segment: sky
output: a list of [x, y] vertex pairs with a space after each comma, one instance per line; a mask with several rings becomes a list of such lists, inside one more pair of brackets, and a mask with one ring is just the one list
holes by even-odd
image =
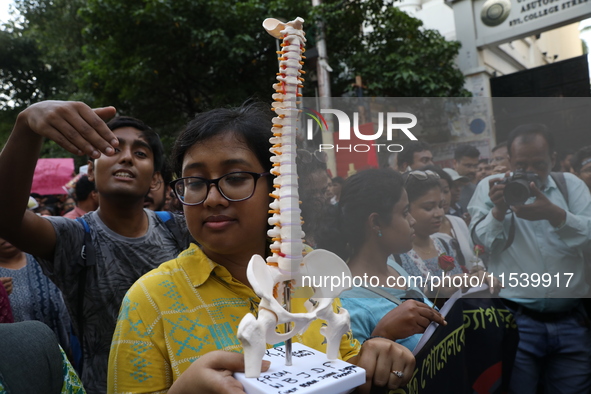
[[4, 22], [8, 20], [10, 16], [8, 12], [9, 11], [9, 7], [13, 2], [10, 0], [0, 0], [0, 23]]

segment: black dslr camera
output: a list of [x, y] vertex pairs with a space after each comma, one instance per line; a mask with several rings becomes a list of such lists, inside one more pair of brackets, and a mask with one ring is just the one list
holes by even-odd
[[499, 184], [505, 184], [504, 193], [504, 199], [507, 204], [511, 206], [524, 204], [532, 195], [530, 187], [530, 183], [533, 181], [536, 187], [541, 188], [542, 182], [536, 173], [516, 170], [511, 177], [503, 179]]

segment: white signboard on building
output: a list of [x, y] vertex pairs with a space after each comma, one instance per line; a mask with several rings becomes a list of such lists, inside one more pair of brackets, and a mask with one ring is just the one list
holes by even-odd
[[476, 33], [476, 46], [479, 47], [498, 44], [533, 35], [572, 23], [591, 17], [591, 0], [475, 0], [473, 4], [473, 17]]

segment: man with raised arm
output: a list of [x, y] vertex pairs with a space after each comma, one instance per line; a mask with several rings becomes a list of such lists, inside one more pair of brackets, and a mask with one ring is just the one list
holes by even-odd
[[[127, 117], [118, 117], [107, 123], [115, 114], [115, 107], [92, 109], [80, 102], [49, 101], [34, 104], [19, 114], [9, 139], [0, 155], [0, 185], [10, 185], [10, 193], [0, 193], [0, 236], [24, 251], [37, 257], [45, 272], [62, 291], [83, 347], [83, 362], [82, 379], [88, 393], [106, 393], [107, 366], [110, 346], [121, 302], [127, 290], [140, 276], [164, 262], [171, 259], [188, 246], [189, 240], [184, 218], [178, 214], [161, 219], [156, 213], [143, 208], [145, 195], [157, 182], [155, 175], [162, 167], [163, 149], [158, 135], [139, 120]], [[26, 209], [34, 171], [44, 137], [52, 139], [73, 154], [89, 156], [88, 178], [95, 182], [100, 202], [100, 208], [76, 220], [58, 217], [47, 218], [38, 216]]]

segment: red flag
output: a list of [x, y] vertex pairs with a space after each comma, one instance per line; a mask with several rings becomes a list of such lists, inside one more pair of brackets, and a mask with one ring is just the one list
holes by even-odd
[[[374, 141], [367, 141], [359, 139], [351, 128], [351, 135], [350, 140], [342, 141], [338, 139], [339, 133], [337, 132], [333, 133], [337, 170], [337, 175], [347, 179], [350, 168], [352, 163], [357, 172], [372, 167], [377, 168], [379, 165], [377, 154], [376, 147], [371, 145], [377, 143]], [[365, 135], [371, 135], [375, 134], [374, 123], [366, 123], [358, 126], [359, 132]]]

